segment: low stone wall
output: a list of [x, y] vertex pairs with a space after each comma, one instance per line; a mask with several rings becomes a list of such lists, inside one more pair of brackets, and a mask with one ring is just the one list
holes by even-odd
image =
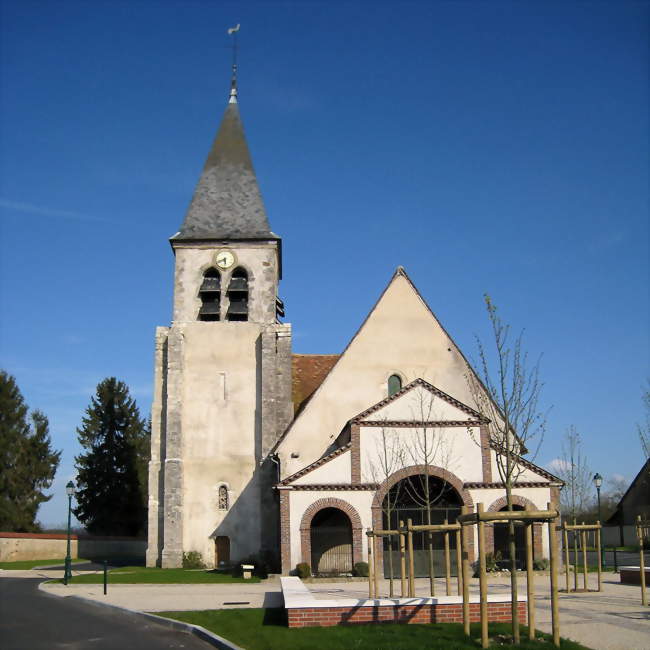
[[[640, 566], [626, 566], [624, 567], [619, 567], [620, 579], [620, 584], [625, 584], [640, 585]], [[646, 566], [644, 570], [645, 572], [645, 582], [648, 587], [650, 587], [650, 567]]]
[[[345, 598], [319, 601], [297, 577], [282, 577], [281, 581], [289, 627], [329, 626], [377, 623], [389, 623], [412, 624], [451, 622], [462, 622], [462, 598], [457, 596], [433, 598], [359, 599]], [[487, 604], [488, 620], [492, 622], [507, 622], [511, 620], [511, 608], [509, 596], [489, 595]], [[480, 606], [477, 596], [471, 596], [470, 601], [470, 620], [477, 623], [480, 619]], [[527, 604], [524, 596], [518, 600], [519, 621], [525, 624], [527, 619]]]
[[[65, 558], [67, 547], [67, 536], [62, 534], [6, 533], [0, 532], [0, 561], [4, 562], [61, 558]], [[146, 540], [130, 538], [114, 537], [80, 537], [76, 535], [71, 535], [71, 557], [75, 558], [79, 557], [96, 560], [126, 558], [136, 561], [144, 560], [147, 544]]]

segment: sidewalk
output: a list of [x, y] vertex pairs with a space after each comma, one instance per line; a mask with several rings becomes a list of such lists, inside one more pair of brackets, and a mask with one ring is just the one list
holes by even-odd
[[[596, 650], [650, 650], [650, 607], [643, 608], [640, 601], [640, 587], [630, 585], [620, 585], [618, 574], [603, 574], [603, 591], [577, 594], [560, 594], [560, 630], [563, 637], [570, 638]], [[148, 612], [182, 610], [275, 607], [283, 606], [280, 582], [269, 582], [254, 584], [180, 585], [108, 585], [108, 594], [104, 597], [102, 585], [83, 585], [41, 584], [41, 590], [60, 596], [77, 595], [97, 601]], [[316, 597], [368, 598], [367, 582], [323, 582], [307, 584]], [[536, 581], [536, 628], [551, 633], [550, 581], [547, 576], [537, 576]], [[32, 570], [19, 572], [0, 571], [0, 576], [61, 578], [61, 571]], [[509, 591], [509, 582], [507, 578], [490, 579], [488, 593], [501, 593]], [[416, 591], [422, 595], [426, 594], [428, 580], [418, 579]], [[380, 581], [381, 595], [388, 595], [388, 581]], [[444, 594], [444, 581], [437, 580], [437, 594]], [[478, 581], [473, 579], [471, 590], [478, 591]], [[520, 580], [520, 589], [525, 593], [525, 580]], [[595, 575], [590, 576], [591, 586], [595, 588]], [[395, 586], [399, 591], [399, 580]]]

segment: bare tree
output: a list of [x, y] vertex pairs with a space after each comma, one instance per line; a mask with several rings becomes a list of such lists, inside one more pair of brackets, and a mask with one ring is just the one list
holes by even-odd
[[642, 396], [642, 400], [645, 408], [645, 422], [642, 424], [637, 424], [638, 433], [643, 451], [645, 455], [646, 459], [650, 458], [650, 378], [646, 389]]
[[[380, 428], [380, 433], [376, 443], [375, 457], [367, 460], [368, 471], [374, 483], [381, 484], [396, 472], [404, 466], [404, 451], [401, 438], [395, 431], [384, 426]], [[398, 483], [394, 488], [388, 491], [382, 503], [382, 512], [385, 516], [390, 529], [392, 517], [398, 503], [401, 483]], [[389, 595], [393, 598], [394, 592], [393, 540], [391, 535], [388, 537], [389, 557]]]
[[[439, 420], [434, 411], [435, 396], [425, 388], [419, 386], [413, 393], [409, 421], [412, 425], [396, 430], [383, 426], [376, 441], [375, 456], [367, 461], [368, 471], [374, 482], [381, 483], [408, 464], [422, 467], [422, 472], [397, 483], [387, 493], [382, 504], [382, 511], [390, 525], [399, 502], [404, 497], [408, 497], [409, 501], [424, 511], [424, 523], [432, 525], [431, 509], [439, 501], [449, 487], [445, 481], [434, 484], [430, 479], [432, 467], [448, 468], [453, 446], [444, 437], [434, 423]], [[432, 533], [427, 533], [427, 545], [431, 595], [435, 594], [434, 581], [434, 562]], [[393, 596], [393, 539], [388, 537], [390, 595]]]
[[[506, 493], [507, 510], [514, 511], [512, 491], [517, 479], [525, 469], [519, 462], [520, 456], [528, 451], [528, 445], [536, 439], [538, 451], [545, 431], [546, 417], [539, 409], [539, 399], [543, 384], [539, 378], [539, 361], [531, 363], [523, 346], [523, 332], [512, 339], [510, 335], [510, 326], [503, 323], [492, 300], [486, 293], [484, 297], [491, 328], [494, 348], [489, 352], [477, 336], [479, 361], [478, 373], [469, 372], [467, 378], [470, 391], [479, 412], [489, 420], [487, 427], [490, 446], [496, 450], [496, 465]], [[511, 520], [508, 529], [511, 581], [513, 642], [519, 644], [519, 621], [517, 607], [517, 595], [515, 527]]]
[[[447, 483], [443, 480], [437, 485], [431, 485], [431, 467], [448, 468], [452, 456], [453, 446], [434, 423], [442, 419], [434, 413], [434, 395], [421, 387], [414, 395], [414, 402], [411, 407], [411, 419], [414, 425], [410, 432], [409, 439], [406, 450], [413, 464], [422, 467], [423, 471], [404, 483], [405, 488], [411, 500], [425, 512], [425, 524], [432, 525], [431, 509], [441, 499], [448, 487]], [[435, 581], [433, 533], [426, 533], [431, 596], [435, 596]]]
[[586, 510], [592, 501], [591, 494], [591, 473], [582, 449], [582, 443], [580, 434], [572, 424], [566, 431], [562, 445], [562, 455], [560, 462], [555, 465], [558, 476], [564, 481], [565, 486], [561, 493], [561, 501], [566, 513], [573, 519]]

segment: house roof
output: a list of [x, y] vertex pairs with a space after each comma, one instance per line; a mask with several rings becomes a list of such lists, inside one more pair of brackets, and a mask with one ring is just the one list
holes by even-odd
[[329, 354], [292, 354], [292, 399], [294, 407], [294, 413], [298, 413], [306, 404], [310, 398], [323, 381], [341, 355]]
[[210, 150], [180, 231], [172, 237], [171, 241], [222, 239], [226, 240], [279, 239], [270, 229], [245, 136], [236, 97], [231, 97], [215, 139]]
[[[650, 478], [650, 458], [648, 458], [636, 476], [630, 484], [628, 488], [618, 503], [614, 512], [605, 523], [613, 523], [618, 521], [621, 516], [623, 507], [625, 502], [629, 496], [636, 488], [645, 477]], [[649, 490], [648, 498], [650, 499], [650, 488]], [[648, 503], [649, 509], [650, 507], [650, 503]]]

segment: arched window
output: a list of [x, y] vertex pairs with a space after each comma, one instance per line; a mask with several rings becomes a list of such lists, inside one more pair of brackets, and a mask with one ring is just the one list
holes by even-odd
[[248, 275], [245, 269], [238, 267], [233, 272], [227, 292], [229, 303], [226, 319], [229, 321], [248, 321]]
[[219, 271], [214, 268], [208, 268], [204, 274], [203, 281], [199, 290], [199, 296], [201, 300], [201, 306], [199, 311], [198, 320], [203, 321], [220, 321], [221, 285], [221, 277]]
[[392, 374], [388, 379], [388, 395], [389, 397], [400, 391], [402, 387], [402, 381], [400, 375]]
[[229, 499], [227, 487], [223, 485], [219, 487], [218, 494], [218, 510], [229, 510]]

